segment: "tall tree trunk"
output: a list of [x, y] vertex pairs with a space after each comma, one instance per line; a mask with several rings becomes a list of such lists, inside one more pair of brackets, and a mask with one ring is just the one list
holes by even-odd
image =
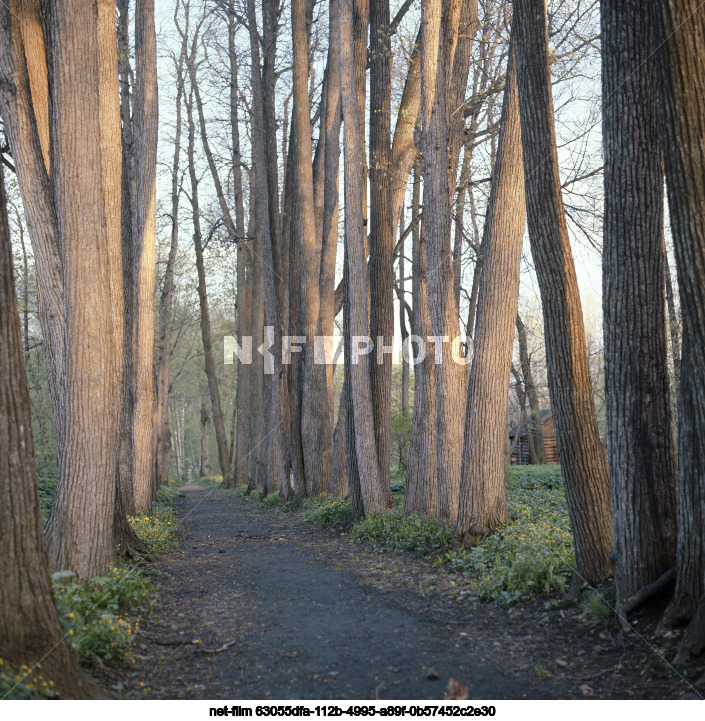
[[4, 182], [0, 168], [0, 496], [0, 528], [0, 574], [3, 580], [0, 586], [0, 658], [16, 670], [23, 666], [33, 668], [41, 662], [41, 676], [53, 683], [59, 698], [103, 698], [101, 691], [78, 665], [65, 643], [54, 603], [43, 536], [31, 431], [30, 401], [24, 367], [17, 305], [15, 295], [12, 262], [12, 250], [7, 214]]
[[174, 149], [171, 179], [171, 240], [159, 306], [159, 343], [157, 385], [156, 422], [157, 447], [156, 452], [156, 480], [158, 485], [166, 485], [168, 481], [169, 457], [171, 446], [171, 437], [168, 421], [168, 400], [170, 385], [172, 310], [174, 283], [174, 267], [178, 250], [179, 228], [179, 201], [181, 190], [179, 179], [181, 142], [181, 120], [183, 91], [184, 87], [183, 68], [187, 49], [185, 36], [182, 41], [180, 56], [176, 65], [177, 83]]
[[359, 495], [365, 514], [377, 512], [391, 506], [391, 488], [382, 484], [373, 429], [368, 422], [373, 416], [369, 358], [359, 355], [358, 339], [369, 338], [367, 278], [364, 220], [361, 198], [363, 199], [361, 126], [358, 102], [359, 95], [353, 68], [353, 13], [352, 0], [341, 0], [339, 21], [340, 43], [340, 65], [344, 127], [345, 177], [345, 236], [347, 319], [344, 328], [346, 336], [346, 350], [345, 365], [348, 378], [348, 403], [347, 424], [350, 494], [357, 507], [353, 507], [353, 514], [360, 511], [353, 484], [359, 476]]
[[531, 420], [529, 424], [529, 437], [530, 459], [532, 464], [545, 464], [547, 461], [544, 441], [543, 426], [537, 389], [533, 377], [530, 355], [529, 356], [526, 328], [517, 312], [516, 323], [520, 362], [524, 385], [524, 389], [529, 405]]
[[[405, 249], [403, 243], [399, 253], [399, 280], [398, 285], [400, 328], [400, 333], [402, 344], [402, 348], [408, 347], [409, 343], [409, 329], [406, 322], [407, 318], [405, 314], [406, 309], [405, 286]], [[403, 351], [402, 356], [401, 402], [401, 408], [402, 414], [406, 415], [409, 411], [409, 394], [410, 366], [409, 359]], [[402, 226], [402, 222], [400, 219], [400, 233], [403, 232]]]
[[155, 324], [154, 310], [156, 253], [156, 175], [158, 124], [158, 109], [155, 26], [154, 21], [154, 0], [136, 0], [135, 13], [135, 60], [136, 82], [134, 94], [134, 137], [139, 139], [137, 145], [133, 142], [132, 148], [135, 174], [133, 241], [135, 245], [135, 345], [134, 468], [135, 508], [138, 512], [150, 511], [152, 498], [152, 480], [155, 472], [154, 391], [153, 367]]
[[480, 283], [472, 365], [468, 384], [459, 514], [455, 533], [473, 544], [480, 537], [496, 531], [508, 521], [506, 490], [504, 475], [507, 413], [511, 364], [518, 299], [520, 265], [526, 214], [522, 154], [522, 145], [513, 44], [510, 40], [509, 57], [497, 153], [483, 238], [483, 265]]
[[676, 467], [670, 404], [664, 287], [663, 201], [662, 165], [655, 69], [651, 56], [651, 21], [641, 2], [605, 0], [601, 4], [604, 176], [603, 300], [607, 442], [612, 504], [613, 537], [612, 556], [618, 606], [674, 566], [676, 553]]
[[[408, 456], [408, 466], [404, 500], [404, 514], [419, 512], [426, 517], [432, 518], [438, 515], [437, 449], [436, 422], [437, 418], [436, 369], [434, 353], [427, 348], [424, 357], [415, 364], [415, 381], [414, 406]], [[422, 349], [427, 338], [432, 335], [428, 303], [425, 216], [421, 232], [414, 230], [413, 289], [413, 303], [414, 313], [413, 330], [417, 341]], [[415, 182], [413, 207], [417, 207], [419, 182]]]
[[[212, 344], [212, 334], [203, 255], [203, 241], [200, 220], [198, 181], [196, 174], [194, 151], [195, 139], [195, 127], [193, 115], [193, 91], [187, 100], [188, 140], [188, 160], [191, 189], [191, 197], [194, 246], [198, 279], [198, 287], [201, 333], [204, 353], [205, 367], [218, 450], [219, 463], [224, 480], [230, 476], [231, 470], [223, 415]], [[208, 242], [216, 228], [215, 225], [211, 230]]]
[[[244, 195], [242, 177], [242, 163], [238, 109], [238, 63], [235, 40], [236, 21], [233, 14], [228, 14], [228, 50], [230, 77], [230, 109], [233, 173], [233, 184], [235, 195], [235, 206], [237, 242], [237, 341], [242, 346], [243, 338], [250, 335], [252, 281], [252, 265], [248, 243], [249, 239], [245, 237]], [[224, 481], [225, 487], [247, 485], [247, 456], [249, 448], [249, 407], [250, 385], [250, 365], [238, 360], [237, 371], [236, 412], [236, 433], [234, 466], [232, 478]], [[234, 11], [234, 0], [230, 0], [230, 8]]]
[[132, 73], [130, 65], [129, 18], [129, 0], [117, 0], [118, 18], [117, 31], [122, 150], [121, 195], [121, 233], [124, 319], [123, 324], [123, 376], [118, 465], [118, 482], [122, 499], [127, 513], [135, 514], [134, 464], [135, 460], [134, 433], [135, 407], [134, 377], [135, 369], [135, 252], [133, 237], [133, 211], [134, 173], [132, 145], [133, 141], [133, 129], [130, 88]]
[[465, 397], [465, 368], [452, 360], [452, 343], [459, 338], [459, 319], [455, 302], [452, 258], [450, 250], [451, 216], [451, 202], [448, 153], [448, 117], [451, 103], [452, 69], [457, 42], [460, 7], [458, 0], [425, 0], [422, 10], [422, 58], [421, 63], [424, 176], [424, 218], [425, 222], [428, 296], [432, 332], [437, 341], [438, 363], [436, 369], [437, 415], [436, 419], [439, 520], [443, 525], [454, 525], [457, 519], [462, 456]]
[[703, 84], [705, 77], [705, 19], [694, 0], [677, 3], [666, 0], [652, 0], [652, 6], [659, 70], [660, 122], [683, 323], [683, 355], [679, 404], [679, 471], [677, 569], [676, 591], [666, 619], [692, 620], [685, 632], [679, 656], [684, 658], [705, 648], [705, 474], [703, 466], [705, 455], [705, 391], [700, 380], [705, 369], [705, 321], [702, 310], [705, 305], [705, 225], [701, 211], [705, 204], [705, 191], [702, 180], [705, 169], [704, 155], [705, 95]]
[[372, 383], [373, 421], [381, 483], [386, 487], [390, 482], [392, 347], [394, 335], [393, 278], [394, 223], [391, 216], [391, 82], [391, 40], [389, 32], [390, 15], [389, 0], [370, 0], [370, 120], [369, 124], [371, 220], [370, 229], [370, 329], [375, 351], [369, 355]]
[[[101, 574], [115, 557], [113, 538], [117, 444], [117, 413], [121, 374], [116, 359], [114, 323], [117, 316], [113, 270], [118, 240], [111, 189], [119, 187], [120, 174], [118, 136], [108, 134], [106, 113], [117, 93], [117, 76], [109, 86], [102, 72], [98, 6], [89, 11], [80, 3], [63, 4], [52, 8], [52, 48], [54, 52], [52, 120], [54, 194], [60, 219], [59, 232], [65, 292], [66, 423], [60, 477], [47, 529], [47, 546], [52, 569], [71, 569], [82, 579]], [[80, 149], [76, 149], [75, 138], [82, 138]]]
[[[268, 142], [265, 132], [265, 75], [259, 76], [259, 50], [256, 37], [251, 32], [252, 85], [253, 89], [253, 148], [255, 164], [256, 211], [262, 251], [263, 285], [265, 316], [272, 356], [266, 364], [266, 394], [265, 404], [267, 419], [266, 441], [272, 450], [266, 457], [272, 460], [268, 475], [269, 480], [265, 491], [285, 489], [289, 482], [290, 457], [288, 424], [283, 413], [288, 404], [283, 402], [288, 393], [287, 378], [282, 366], [282, 324], [279, 311], [279, 301], [285, 294], [280, 250], [278, 208], [276, 214], [276, 224], [272, 225], [272, 189], [270, 183], [276, 182], [270, 171], [268, 154], [274, 152], [276, 162], [276, 142]], [[254, 0], [248, 0], [248, 18], [251, 25], [256, 22]], [[274, 188], [275, 205], [278, 205], [278, 190]]]
[[588, 365], [582, 309], [562, 201], [557, 155], [549, 64], [545, 5], [543, 0], [516, 0], [514, 6], [514, 26], [529, 235], [543, 307], [549, 389], [555, 422], [557, 442], [575, 542], [576, 567], [571, 590], [576, 591], [582, 582], [599, 583], [610, 575], [609, 551], [612, 538], [608, 475], [605, 456], [599, 437]]

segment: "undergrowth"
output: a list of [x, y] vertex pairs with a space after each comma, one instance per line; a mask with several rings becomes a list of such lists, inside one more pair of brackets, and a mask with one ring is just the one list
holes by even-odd
[[178, 525], [173, 503], [180, 493], [172, 486], [161, 486], [157, 493], [157, 498], [150, 513], [127, 517], [134, 531], [152, 553], [160, 553], [172, 549], [177, 544], [177, 529]]
[[[324, 494], [303, 500], [303, 520], [319, 528], [350, 525], [350, 533], [355, 539], [374, 543], [383, 550], [398, 551], [412, 551], [422, 554], [434, 553], [433, 566], [442, 566], [467, 578], [475, 595], [481, 599], [506, 605], [555, 591], [564, 591], [574, 564], [573, 540], [562, 483], [561, 471], [558, 465], [512, 466], [506, 468], [506, 477], [509, 523], [496, 533], [485, 538], [473, 547], [449, 548], [454, 529], [440, 527], [436, 519], [424, 518], [418, 514], [402, 515], [404, 485], [403, 472], [399, 469], [392, 469], [392, 491], [395, 508], [372, 515], [355, 523], [350, 523], [351, 512], [349, 500]], [[289, 507], [274, 493], [263, 498], [261, 489], [248, 493], [244, 487], [232, 493], [256, 499], [267, 506]]]

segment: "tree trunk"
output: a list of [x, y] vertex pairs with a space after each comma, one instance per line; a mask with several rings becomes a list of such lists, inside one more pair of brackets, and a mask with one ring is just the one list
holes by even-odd
[[[231, 470], [223, 415], [212, 344], [212, 334], [204, 264], [198, 188], [198, 180], [196, 175], [194, 151], [195, 137], [195, 129], [193, 115], [193, 92], [187, 101], [188, 137], [188, 159], [191, 190], [192, 219], [194, 232], [193, 236], [197, 270], [201, 333], [204, 352], [205, 367], [218, 450], [219, 463], [224, 480], [230, 476]], [[211, 230], [211, 238], [215, 229], [215, 225]]]
[[705, 392], [701, 380], [705, 367], [705, 321], [702, 310], [705, 305], [705, 223], [701, 214], [705, 203], [703, 147], [705, 108], [705, 95], [703, 84], [705, 77], [705, 19], [694, 0], [679, 3], [653, 0], [652, 6], [659, 71], [660, 123], [683, 324], [683, 355], [679, 404], [679, 472], [677, 569], [676, 590], [667, 614], [667, 621], [693, 619], [685, 634], [680, 656], [684, 658], [690, 653], [695, 654], [705, 646], [705, 625], [702, 621], [705, 599], [705, 475], [703, 468], [705, 445]]
[[171, 444], [171, 436], [168, 423], [168, 402], [170, 381], [172, 306], [174, 286], [174, 267], [178, 249], [179, 227], [179, 202], [181, 187], [179, 180], [181, 141], [181, 107], [184, 86], [183, 67], [187, 49], [185, 36], [182, 41], [180, 56], [176, 67], [177, 81], [175, 133], [171, 180], [171, 240], [159, 306], [159, 345], [157, 383], [156, 422], [157, 448], [156, 453], [156, 477], [157, 485], [167, 485]]
[[130, 87], [131, 79], [129, 29], [129, 0], [117, 0], [118, 16], [117, 31], [122, 150], [121, 197], [121, 233], [124, 319], [123, 324], [123, 383], [121, 391], [122, 398], [118, 460], [118, 482], [123, 503], [128, 514], [135, 514], [135, 493], [134, 476], [135, 450], [134, 445], [135, 395], [134, 389], [135, 357], [135, 250], [133, 238], [133, 194], [134, 190], [133, 143], [133, 128]]
[[383, 351], [385, 346], [391, 350], [394, 336], [393, 277], [394, 223], [391, 216], [391, 177], [389, 172], [391, 160], [391, 41], [389, 33], [390, 14], [389, 0], [370, 0], [370, 120], [369, 124], [371, 220], [369, 241], [370, 249], [370, 329], [375, 351], [369, 355], [372, 383], [373, 421], [381, 483], [386, 487], [390, 482], [392, 353]]
[[201, 403], [200, 417], [201, 429], [200, 454], [200, 462], [199, 477], [206, 477], [210, 475], [209, 446], [209, 440], [210, 418], [208, 404], [204, 398]]
[[479, 292], [473, 357], [468, 386], [459, 513], [456, 534], [473, 543], [480, 537], [496, 531], [508, 521], [506, 488], [504, 475], [508, 394], [519, 286], [519, 274], [526, 216], [521, 135], [514, 55], [511, 41], [497, 153], [482, 244], [483, 249], [483, 264]]
[[[361, 127], [358, 103], [358, 90], [353, 69], [353, 13], [352, 0], [341, 0], [339, 21], [340, 43], [340, 65], [344, 127], [345, 181], [345, 243], [347, 298], [346, 349], [345, 367], [349, 379], [347, 425], [350, 493], [352, 501], [356, 490], [352, 484], [359, 473], [359, 495], [365, 515], [391, 507], [391, 488], [382, 484], [373, 429], [368, 421], [373, 415], [369, 358], [358, 355], [357, 339], [369, 338], [367, 277], [363, 204], [359, 201], [363, 198]], [[351, 468], [351, 459], [357, 464]], [[351, 444], [356, 452], [351, 454]]]
[[[437, 416], [436, 369], [434, 354], [427, 347], [424, 357], [415, 364], [415, 381], [414, 406], [408, 456], [408, 466], [404, 499], [404, 514], [418, 512], [430, 519], [438, 515], [437, 446], [436, 424]], [[431, 323], [428, 306], [426, 245], [425, 238], [426, 221], [424, 216], [421, 233], [415, 229], [413, 237], [413, 306], [414, 310], [413, 331], [422, 349], [431, 333]], [[415, 175], [413, 207], [417, 207], [419, 178]]]
[[543, 426], [537, 389], [534, 383], [530, 357], [528, 347], [526, 329], [518, 313], [516, 319], [517, 335], [521, 368], [525, 387], [525, 391], [529, 405], [531, 419], [528, 433], [529, 437], [530, 459], [532, 464], [546, 464], [546, 456], [543, 432]]
[[603, 300], [607, 442], [612, 504], [613, 544], [610, 559], [613, 563], [618, 606], [674, 566], [676, 551], [676, 462], [673, 441], [669, 387], [664, 290], [663, 199], [662, 166], [655, 70], [651, 56], [651, 21], [639, 1], [603, 0], [601, 8], [604, 177]]
[[463, 422], [465, 402], [465, 368], [452, 359], [452, 343], [459, 339], [459, 320], [454, 298], [454, 278], [450, 244], [451, 222], [451, 200], [448, 155], [449, 151], [448, 118], [451, 102], [452, 70], [458, 34], [460, 3], [456, 0], [425, 0], [422, 11], [422, 58], [421, 63], [424, 177], [424, 217], [426, 232], [426, 245], [428, 297], [432, 332], [437, 341], [438, 363], [436, 369], [437, 415], [436, 419], [439, 520], [443, 525], [453, 525], [457, 521], [463, 440]]
[[608, 477], [605, 456], [599, 437], [588, 365], [582, 310], [563, 206], [559, 176], [549, 64], [545, 5], [543, 0], [516, 0], [514, 6], [514, 26], [529, 235], [543, 307], [549, 389], [554, 415], [558, 448], [575, 543], [576, 565], [572, 589], [577, 589], [580, 582], [599, 583], [610, 575], [609, 551], [612, 539]]
[[134, 136], [139, 139], [132, 147], [135, 176], [133, 240], [135, 249], [134, 264], [135, 300], [135, 361], [134, 384], [135, 399], [134, 422], [134, 471], [135, 507], [138, 512], [150, 511], [152, 499], [152, 479], [155, 472], [154, 397], [154, 346], [155, 324], [154, 309], [156, 253], [156, 173], [158, 126], [158, 109], [155, 26], [154, 21], [154, 0], [136, 0], [135, 13], [135, 60], [136, 82], [134, 94]]
[[[399, 253], [399, 279], [398, 286], [399, 302], [400, 334], [403, 348], [407, 347], [409, 343], [409, 330], [406, 321], [405, 309], [406, 304], [405, 291], [405, 249], [403, 243]], [[409, 396], [410, 364], [406, 354], [402, 353], [401, 405], [402, 414], [406, 415], [409, 411]], [[400, 234], [402, 231], [402, 223], [400, 220]]]
[[[242, 347], [243, 337], [250, 336], [252, 282], [252, 265], [248, 240], [245, 235], [244, 196], [242, 178], [242, 158], [240, 148], [240, 136], [238, 110], [238, 65], [235, 47], [235, 35], [236, 25], [234, 15], [228, 14], [228, 41], [231, 89], [230, 96], [230, 112], [233, 161], [233, 184], [235, 195], [235, 205], [237, 244], [237, 341]], [[249, 449], [249, 407], [250, 385], [250, 365], [238, 360], [237, 371], [236, 412], [236, 433], [234, 466], [232, 479], [224, 480], [225, 487], [247, 485], [247, 457]], [[230, 6], [234, 8], [232, 0]]]
[[103, 698], [100, 688], [81, 670], [65, 643], [54, 603], [43, 536], [31, 431], [30, 402], [23, 360], [18, 312], [15, 294], [12, 263], [12, 249], [7, 215], [4, 182], [0, 168], [0, 369], [0, 507], [0, 574], [3, 580], [0, 586], [0, 658], [16, 670], [24, 665], [33, 669], [41, 662], [41, 676], [53, 683], [59, 698]]

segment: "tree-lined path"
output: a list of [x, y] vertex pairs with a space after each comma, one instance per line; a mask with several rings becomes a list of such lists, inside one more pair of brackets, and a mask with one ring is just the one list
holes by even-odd
[[[184, 486], [178, 506], [183, 531], [179, 549], [146, 569], [159, 583], [160, 594], [154, 614], [141, 627], [134, 665], [126, 676], [111, 678], [111, 683], [122, 682], [132, 694], [147, 698], [285, 699], [289, 698], [374, 699], [397, 698], [443, 699], [451, 677], [468, 686], [469, 699], [611, 697], [617, 687], [635, 697], [679, 697], [691, 690], [667, 671], [647, 649], [583, 633], [590, 640], [581, 642], [569, 609], [550, 612], [553, 631], [533, 614], [521, 614], [469, 601], [452, 576], [435, 570], [412, 554], [384, 554], [337, 531], [321, 531], [301, 522], [299, 514], [275, 513], [250, 500], [223, 491]], [[611, 668], [626, 653], [647, 663], [650, 671], [634, 686], [628, 669], [621, 675]]]

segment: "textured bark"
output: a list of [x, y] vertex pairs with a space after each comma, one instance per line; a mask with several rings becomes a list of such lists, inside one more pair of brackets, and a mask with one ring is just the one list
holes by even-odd
[[129, 0], [117, 0], [118, 16], [117, 32], [122, 148], [121, 201], [121, 229], [123, 284], [123, 378], [118, 459], [118, 482], [123, 503], [127, 513], [134, 514], [134, 408], [135, 404], [134, 383], [135, 351], [135, 301], [134, 264], [135, 250], [133, 240], [133, 208], [134, 174], [132, 145], [133, 135], [130, 88], [132, 73], [130, 65], [129, 18]]
[[391, 47], [389, 32], [390, 15], [389, 0], [370, 0], [370, 118], [369, 125], [371, 221], [369, 241], [370, 261], [370, 330], [376, 351], [370, 355], [372, 386], [373, 422], [381, 482], [386, 488], [390, 480], [392, 354], [387, 352], [380, 355], [380, 344], [391, 348], [394, 336], [393, 277], [394, 223], [391, 216], [391, 177], [389, 172], [391, 160]]
[[[404, 514], [419, 512], [426, 517], [433, 518], [438, 512], [437, 451], [436, 421], [437, 417], [436, 368], [433, 352], [426, 348], [426, 353], [422, 361], [415, 365], [415, 386], [413, 418], [408, 457], [408, 466], [404, 500]], [[422, 232], [414, 230], [413, 299], [414, 316], [412, 332], [424, 342], [431, 334], [431, 322], [428, 307], [428, 296], [426, 276], [426, 265], [425, 218], [422, 222]], [[415, 182], [413, 207], [417, 206], [419, 182]]]
[[33, 668], [41, 662], [39, 673], [47, 680], [52, 681], [60, 698], [103, 698], [100, 688], [80, 669], [65, 643], [53, 599], [42, 530], [31, 430], [30, 402], [23, 360], [17, 305], [15, 295], [12, 264], [12, 250], [7, 215], [4, 183], [0, 169], [0, 370], [0, 528], [0, 571], [3, 581], [0, 585], [0, 659], [18, 669], [23, 665]]
[[603, 300], [607, 442], [612, 505], [613, 543], [610, 560], [613, 564], [618, 606], [674, 566], [676, 553], [676, 466], [671, 417], [664, 289], [663, 195], [662, 167], [655, 66], [651, 58], [651, 21], [639, 1], [603, 0], [601, 8], [604, 181]]
[[344, 380], [339, 406], [338, 414], [333, 437], [333, 454], [330, 477], [328, 485], [328, 494], [346, 499], [349, 495], [346, 449], [347, 399], [347, 388]]
[[[80, 579], [102, 574], [115, 556], [113, 529], [117, 443], [117, 399], [121, 382], [112, 319], [117, 314], [113, 299], [111, 254], [119, 237], [109, 237], [115, 229], [105, 188], [119, 188], [120, 164], [109, 166], [109, 160], [119, 156], [118, 137], [104, 137], [101, 106], [109, 101], [101, 78], [98, 5], [87, 11], [82, 3], [63, 4], [52, 8], [52, 47], [55, 54], [52, 111], [52, 169], [54, 192], [60, 220], [59, 231], [65, 290], [64, 304], [65, 324], [66, 423], [59, 482], [47, 530], [47, 544], [51, 568], [74, 570]], [[117, 76], [111, 91], [117, 94]]]
[[524, 386], [524, 391], [529, 404], [530, 414], [530, 421], [528, 428], [530, 459], [532, 464], [543, 464], [547, 463], [544, 441], [542, 420], [537, 389], [533, 379], [530, 356], [528, 349], [526, 329], [518, 313], [516, 323], [520, 362]]
[[439, 362], [436, 369], [437, 415], [436, 419], [439, 520], [443, 525], [453, 525], [457, 521], [463, 442], [463, 422], [465, 403], [465, 368], [452, 360], [452, 340], [459, 338], [459, 320], [454, 298], [454, 280], [452, 258], [450, 250], [451, 218], [451, 201], [448, 153], [449, 114], [451, 107], [452, 70], [457, 42], [460, 7], [458, 0], [425, 0], [422, 10], [422, 53], [421, 64], [424, 177], [424, 217], [426, 232], [427, 284], [432, 333], [438, 340]]
[[[50, 175], [49, 148], [41, 143], [48, 141], [48, 126], [41, 131], [42, 122], [37, 118], [48, 117], [48, 79], [43, 46], [30, 53], [24, 46], [22, 28], [27, 27], [26, 35], [35, 39], [42, 38], [37, 6], [30, 3], [11, 2], [10, 8], [0, 4], [0, 112], [3, 118], [5, 132], [9, 141], [17, 174], [35, 260], [38, 285], [40, 289], [39, 314], [46, 355], [48, 381], [58, 459], [61, 463], [61, 450], [64, 444], [65, 398], [63, 287], [64, 283], [58, 231], [57, 210]], [[44, 80], [40, 81], [43, 66]], [[30, 88], [30, 74], [34, 82]], [[28, 66], [35, 67], [30, 73]], [[38, 97], [31, 95], [36, 90]]]
[[483, 265], [479, 291], [473, 358], [468, 384], [459, 514], [455, 533], [473, 543], [477, 538], [496, 531], [508, 521], [506, 490], [504, 475], [507, 413], [511, 364], [518, 299], [520, 265], [526, 214], [522, 154], [522, 143], [514, 58], [511, 43], [497, 151], [483, 240]]
[[[204, 354], [205, 368], [211, 405], [212, 417], [217, 441], [219, 465], [224, 479], [230, 476], [231, 470], [223, 415], [212, 343], [212, 334], [203, 255], [203, 240], [200, 222], [200, 215], [198, 181], [196, 173], [194, 152], [195, 138], [195, 127], [193, 115], [193, 98], [191, 93], [186, 104], [188, 127], [188, 161], [191, 190], [190, 198], [192, 209], [193, 237], [197, 271], [201, 334]], [[211, 230], [211, 236], [215, 229], [214, 226]]]
[[542, 298], [549, 388], [568, 506], [575, 542], [576, 564], [573, 589], [582, 581], [592, 583], [602, 581], [612, 573], [608, 557], [612, 539], [608, 477], [605, 457], [599, 437], [588, 365], [582, 310], [561, 195], [555, 135], [553, 104], [549, 69], [545, 6], [543, 0], [516, 0], [514, 6], [514, 27], [526, 192], [527, 219], [533, 259]]
[[320, 268], [321, 246], [316, 230], [314, 206], [310, 109], [308, 89], [309, 66], [308, 61], [308, 38], [306, 24], [306, 0], [292, 0], [293, 83], [293, 120], [296, 131], [295, 156], [297, 231], [299, 246], [300, 279], [299, 324], [306, 341], [302, 352], [300, 416], [292, 419], [301, 429], [305, 488], [307, 493], [316, 495], [320, 492], [322, 483], [320, 473], [321, 450], [325, 445], [324, 434], [329, 425], [327, 398], [318, 393], [314, 360], [314, 339], [318, 327], [320, 308]]
[[133, 101], [134, 113], [133, 121], [134, 137], [132, 148], [134, 169], [134, 220], [133, 224], [135, 303], [134, 439], [134, 472], [135, 508], [139, 513], [151, 509], [155, 449], [154, 418], [154, 349], [155, 321], [154, 310], [156, 254], [156, 173], [158, 126], [158, 107], [154, 0], [136, 0], [135, 15], [135, 60], [136, 82]]
[[[271, 351], [273, 358], [266, 366], [265, 405], [268, 422], [266, 441], [272, 450], [266, 455], [272, 461], [269, 470], [269, 482], [265, 489], [269, 491], [285, 489], [289, 485], [290, 457], [287, 416], [283, 415], [286, 405], [283, 401], [287, 393], [287, 377], [282, 368], [282, 326], [280, 318], [278, 299], [284, 296], [281, 258], [276, 229], [271, 224], [271, 193], [268, 152], [274, 152], [276, 161], [276, 144], [267, 143], [264, 114], [265, 76], [259, 74], [259, 49], [255, 38], [251, 33], [252, 80], [253, 94], [253, 147], [255, 164], [256, 204], [256, 216], [260, 234], [263, 266], [263, 289], [266, 325], [270, 330], [273, 347]], [[251, 24], [255, 22], [254, 1], [248, 0], [248, 17]]]
[[701, 380], [705, 367], [705, 224], [702, 213], [705, 202], [705, 188], [702, 181], [705, 168], [705, 95], [703, 84], [705, 77], [705, 19], [694, 0], [679, 3], [653, 0], [652, 5], [659, 71], [660, 123], [683, 324], [683, 355], [679, 404], [679, 469], [677, 571], [676, 589], [666, 620], [693, 619], [684, 636], [680, 657], [699, 652], [705, 643], [705, 475], [703, 468], [705, 444], [705, 392]]
[[[360, 201], [362, 197], [362, 169], [360, 160], [362, 156], [361, 127], [357, 98], [358, 91], [353, 69], [353, 15], [352, 0], [341, 0], [339, 20], [340, 44], [340, 65], [344, 127], [345, 177], [345, 243], [347, 299], [346, 348], [345, 366], [348, 379], [348, 411], [347, 415], [349, 474], [351, 501], [356, 503], [354, 483], [356, 470], [359, 475], [359, 492], [365, 515], [391, 507], [391, 488], [381, 483], [374, 433], [369, 421], [372, 416], [372, 391], [369, 360], [363, 356], [353, 363], [351, 343], [355, 337], [364, 338], [369, 336], [367, 297], [367, 272], [365, 254], [364, 218]], [[353, 455], [357, 468], [351, 467], [350, 460]], [[351, 445], [355, 448], [355, 454], [351, 453]], [[360, 509], [353, 506], [353, 513]]]

